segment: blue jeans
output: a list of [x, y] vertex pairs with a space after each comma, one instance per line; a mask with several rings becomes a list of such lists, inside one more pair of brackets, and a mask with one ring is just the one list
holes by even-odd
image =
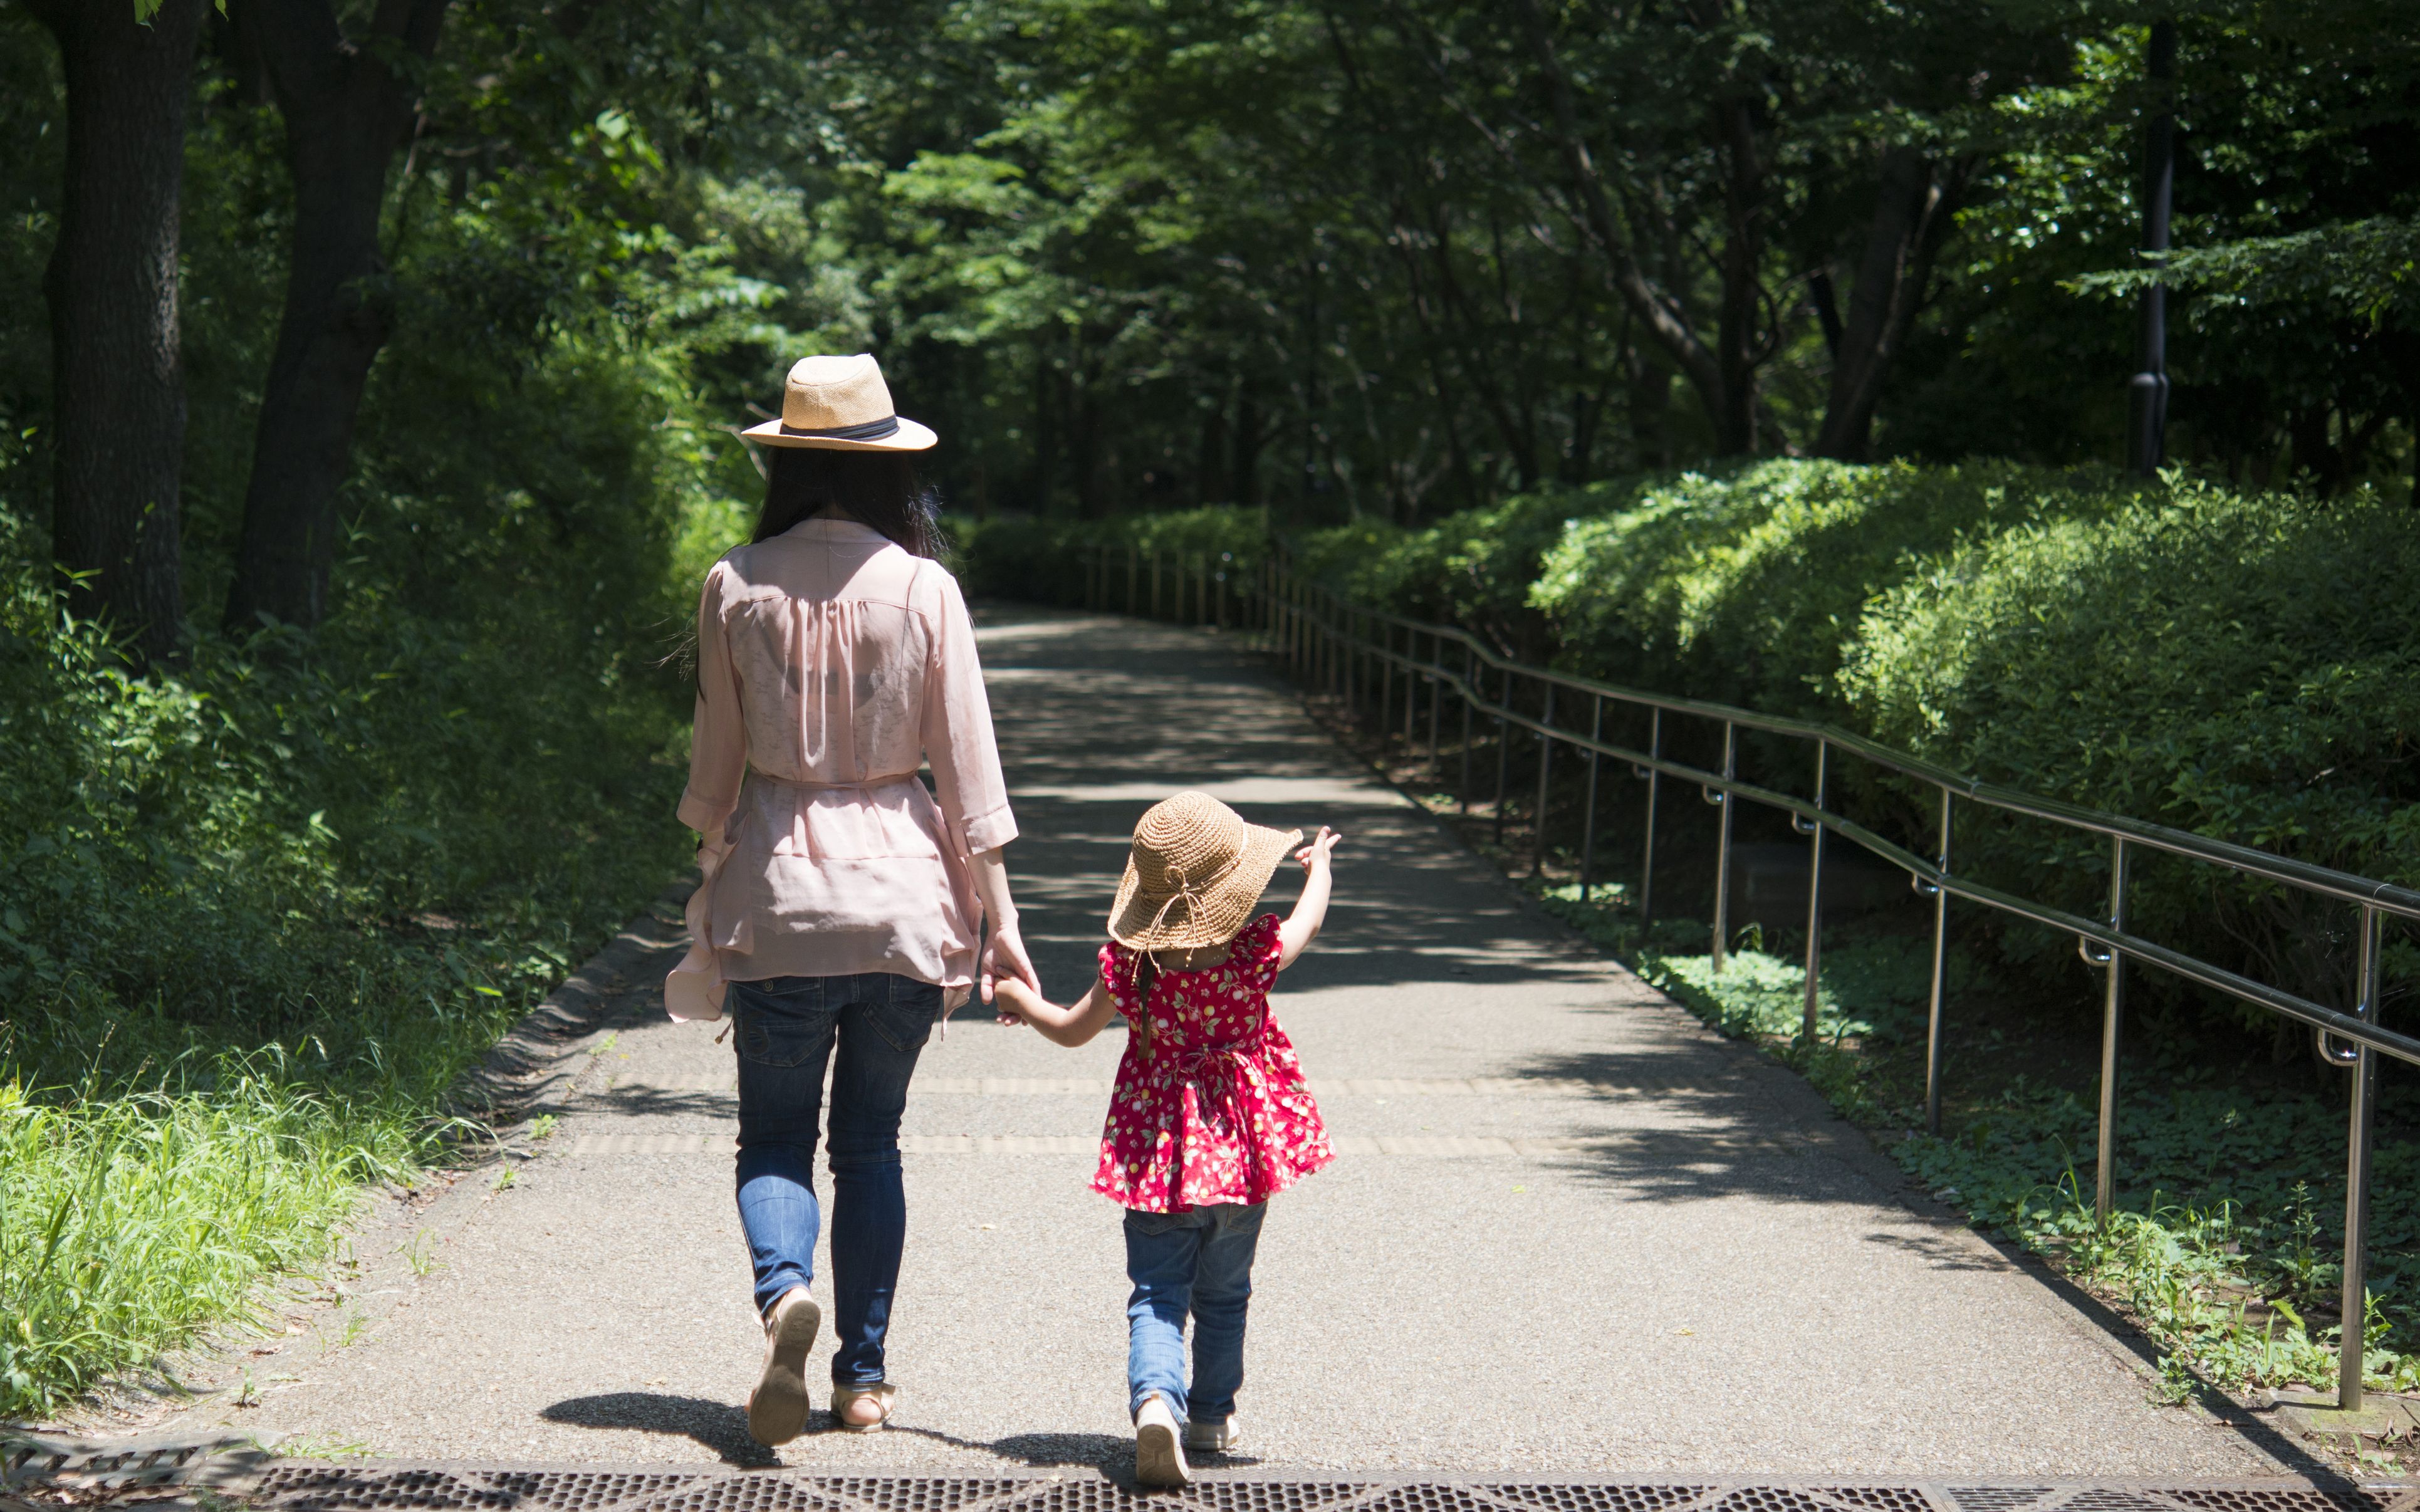
[[[1128, 1275], [1134, 1286], [1128, 1305], [1130, 1411], [1139, 1411], [1149, 1396], [1160, 1395], [1177, 1417], [1211, 1423], [1231, 1416], [1243, 1378], [1243, 1346], [1251, 1269], [1266, 1204], [1224, 1204], [1168, 1215], [1129, 1210], [1124, 1219]], [[1192, 1384], [1187, 1392], [1184, 1333], [1188, 1311], [1194, 1323]]]
[[890, 974], [733, 981], [727, 990], [738, 1060], [739, 1120], [736, 1195], [753, 1266], [755, 1301], [761, 1314], [792, 1287], [809, 1285], [820, 1219], [812, 1176], [827, 1065], [837, 1042], [828, 1153], [834, 1186], [832, 1252], [837, 1350], [831, 1365], [835, 1383], [866, 1386], [883, 1381], [885, 1334], [904, 1242], [906, 1214], [897, 1139], [908, 1084], [940, 1008], [942, 989]]

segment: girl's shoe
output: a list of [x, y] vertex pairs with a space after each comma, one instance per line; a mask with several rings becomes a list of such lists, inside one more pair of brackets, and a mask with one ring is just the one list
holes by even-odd
[[1240, 1442], [1239, 1419], [1232, 1414], [1222, 1419], [1187, 1421], [1184, 1436], [1184, 1446], [1189, 1454], [1226, 1453], [1235, 1448]]
[[1184, 1487], [1192, 1480], [1185, 1453], [1183, 1432], [1165, 1400], [1156, 1394], [1148, 1398], [1136, 1414], [1137, 1437], [1137, 1480], [1140, 1485], [1155, 1487]]
[[748, 1398], [747, 1416], [751, 1435], [764, 1445], [776, 1446], [794, 1439], [803, 1430], [810, 1411], [803, 1368], [820, 1326], [820, 1310], [802, 1286], [793, 1288], [780, 1299], [766, 1322], [767, 1349], [759, 1382]]
[[[897, 1388], [893, 1383], [884, 1382], [871, 1385], [833, 1384], [832, 1411], [836, 1426], [854, 1432], [869, 1432], [883, 1427], [892, 1414], [895, 1402]], [[878, 1415], [869, 1422], [857, 1422], [850, 1419], [845, 1410], [858, 1400], [873, 1400], [878, 1408]]]

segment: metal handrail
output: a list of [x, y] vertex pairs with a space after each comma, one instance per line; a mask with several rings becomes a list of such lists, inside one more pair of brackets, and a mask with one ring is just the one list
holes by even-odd
[[[2351, 1070], [2339, 1403], [2350, 1410], [2362, 1402], [2369, 1152], [2378, 1054], [2420, 1066], [2420, 1040], [2379, 1025], [2383, 915], [2420, 919], [2420, 891], [1978, 780], [1833, 725], [1631, 688], [1517, 662], [1460, 627], [1430, 623], [1356, 602], [1293, 571], [1275, 551], [1249, 569], [1222, 552], [1215, 567], [1204, 553], [1176, 558], [1176, 617], [1184, 619], [1184, 583], [1194, 572], [1194, 622], [1208, 624], [1212, 582], [1223, 628], [1231, 600], [1284, 663], [1357, 706], [1368, 701], [1374, 678], [1381, 730], [1389, 729], [1396, 678], [1404, 681], [1404, 736], [1416, 743], [1416, 699], [1426, 685], [1430, 763], [1441, 772], [1441, 708], [1450, 694], [1461, 707], [1460, 795], [1467, 812], [1474, 713], [1498, 726], [1495, 830], [1503, 839], [1512, 729], [1528, 729], [1539, 741], [1532, 875], [1543, 870], [1552, 754], [1559, 744], [1586, 755], [1590, 765], [1579, 883], [1585, 899], [1593, 872], [1599, 762], [1624, 761], [1649, 787], [1640, 919], [1652, 917], [1656, 811], [1665, 776], [1695, 785], [1719, 811], [1711, 967], [1719, 974], [1727, 957], [1728, 875], [1735, 800], [1782, 811], [1810, 842], [1803, 1036], [1810, 1045], [1817, 1036], [1823, 840], [1834, 834], [1903, 871], [1934, 909], [1926, 1046], [1926, 1127], [1940, 1131], [1949, 900], [1962, 898], [2074, 937], [2084, 960], [2104, 971], [2095, 1208], [2104, 1224], [2114, 1208], [2116, 1087], [2128, 959], [2310, 1026], [2325, 1059]], [[2154, 850], [2352, 904], [2361, 910], [2355, 1009], [2347, 1013], [2157, 943], [2125, 928], [2133, 850]], [[2112, 845], [2109, 917], [2094, 920], [1956, 874], [1950, 848], [1961, 801], [2104, 836]], [[1824, 806], [1831, 756], [1838, 750], [1938, 791], [1937, 854], [1919, 855]], [[1168, 553], [1102, 546], [1082, 552], [1087, 604], [1143, 613], [1142, 569], [1149, 561], [1150, 613], [1158, 616]], [[1742, 730], [1813, 741], [1816, 772], [1812, 801], [1741, 779], [1735, 766]], [[1711, 772], [1664, 754], [1667, 715], [1717, 722], [1723, 728], [1722, 769]], [[1644, 752], [1603, 738], [1603, 712], [1607, 700], [1649, 712], [1651, 736]], [[1556, 692], [1585, 695], [1592, 710], [1587, 735], [1555, 723]], [[1515, 678], [1540, 688], [1540, 712], [1533, 716], [1513, 705]], [[1123, 605], [1112, 591], [1117, 555], [1125, 565]], [[1500, 696], [1481, 687], [1482, 671], [1496, 678]], [[1460, 647], [1460, 669], [1448, 665], [1447, 647]]]

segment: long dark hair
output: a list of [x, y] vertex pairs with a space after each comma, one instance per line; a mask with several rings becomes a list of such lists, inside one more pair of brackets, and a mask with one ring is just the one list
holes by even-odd
[[835, 507], [918, 556], [939, 559], [948, 545], [939, 525], [938, 494], [921, 483], [912, 453], [898, 451], [855, 451], [815, 447], [768, 447], [767, 493], [751, 542], [760, 542], [783, 533], [819, 510]]

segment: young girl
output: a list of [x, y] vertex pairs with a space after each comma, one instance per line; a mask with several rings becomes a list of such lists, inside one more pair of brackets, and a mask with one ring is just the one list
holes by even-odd
[[[1295, 855], [1309, 875], [1292, 915], [1249, 917], [1277, 865], [1302, 835], [1253, 826], [1206, 794], [1186, 791], [1151, 808], [1138, 825], [1092, 988], [1072, 1006], [1054, 1005], [1011, 976], [998, 982], [996, 1005], [1062, 1045], [1081, 1046], [1120, 1012], [1134, 1028], [1121, 1061], [1093, 1188], [1126, 1207], [1130, 1407], [1137, 1427], [1137, 1478], [1145, 1485], [1178, 1486], [1191, 1479], [1185, 1451], [1223, 1452], [1239, 1442], [1233, 1414], [1252, 1264], [1266, 1198], [1334, 1159], [1292, 1045], [1268, 1011], [1268, 990], [1319, 931], [1330, 895], [1330, 851], [1340, 837], [1325, 828]], [[1190, 1389], [1186, 1380], [1184, 1329], [1189, 1311], [1195, 1329]]]

